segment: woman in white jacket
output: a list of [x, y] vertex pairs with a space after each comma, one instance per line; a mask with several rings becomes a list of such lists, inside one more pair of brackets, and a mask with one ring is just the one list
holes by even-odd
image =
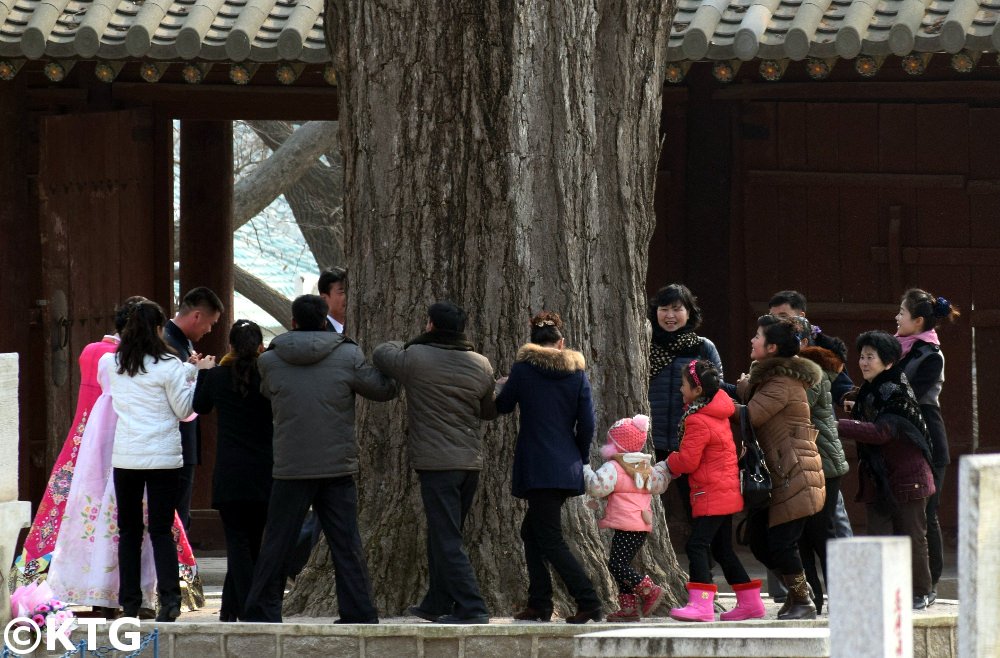
[[172, 621], [179, 616], [181, 603], [176, 553], [171, 530], [182, 458], [178, 421], [191, 415], [196, 370], [214, 366], [214, 357], [206, 357], [195, 364], [183, 363], [164, 342], [162, 336], [165, 319], [162, 309], [154, 302], [146, 300], [135, 305], [121, 334], [121, 342], [115, 356], [115, 369], [110, 382], [113, 406], [118, 418], [112, 456], [113, 476], [118, 508], [119, 542], [119, 599], [126, 616], [136, 616], [142, 600], [140, 585], [141, 549], [143, 534], [143, 491], [147, 494], [148, 530], [153, 550], [159, 601], [158, 621]]

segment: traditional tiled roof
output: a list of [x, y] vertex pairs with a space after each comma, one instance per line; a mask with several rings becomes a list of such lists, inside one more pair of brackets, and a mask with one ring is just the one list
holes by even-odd
[[1000, 0], [807, 0], [678, 0], [678, 9], [669, 41], [667, 58], [671, 63], [704, 60], [788, 60], [870, 57], [940, 52], [957, 53], [964, 50], [976, 53], [1000, 50]]
[[146, 59], [170, 61], [202, 60], [206, 61], [320, 63], [330, 61], [323, 33], [323, 0], [0, 0], [0, 57], [36, 59], [44, 58], [106, 60]]

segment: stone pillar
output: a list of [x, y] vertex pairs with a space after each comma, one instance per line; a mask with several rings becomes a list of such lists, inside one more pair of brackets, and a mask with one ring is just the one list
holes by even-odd
[[1000, 454], [961, 456], [959, 471], [959, 550], [958, 561], [959, 583], [959, 657], [964, 658], [977, 658], [983, 656], [996, 656], [1000, 651], [1000, 589], [1000, 490]]
[[[196, 286], [208, 286], [219, 296], [225, 306], [225, 310], [213, 331], [196, 344], [197, 351], [222, 357], [227, 351], [227, 336], [233, 321], [233, 129], [231, 121], [200, 121], [182, 120], [180, 134], [180, 199], [179, 274], [181, 295]], [[211, 507], [211, 476], [215, 459], [215, 421], [200, 423], [202, 452], [200, 465], [196, 470], [192, 509], [205, 510]]]
[[[0, 580], [6, 578], [8, 565], [13, 563], [15, 548], [20, 530], [30, 524], [30, 502], [18, 500], [19, 439], [18, 384], [18, 355], [14, 353], [0, 354], [0, 563], [3, 567]], [[5, 626], [10, 618], [10, 598], [7, 582], [0, 586], [0, 626]]]
[[885, 656], [913, 658], [911, 547], [909, 537], [856, 537], [828, 541], [829, 604], [830, 656], [859, 658], [881, 658]]

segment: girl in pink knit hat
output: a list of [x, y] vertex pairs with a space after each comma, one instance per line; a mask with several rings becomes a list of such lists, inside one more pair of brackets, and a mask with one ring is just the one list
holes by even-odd
[[645, 414], [619, 420], [609, 429], [606, 444], [600, 452], [607, 461], [595, 472], [589, 465], [584, 465], [584, 477], [587, 493], [594, 498], [608, 498], [604, 516], [598, 523], [599, 527], [614, 529], [608, 566], [619, 588], [619, 610], [607, 616], [607, 620], [613, 622], [638, 621], [641, 616], [649, 616], [663, 597], [664, 589], [653, 582], [648, 575], [642, 576], [632, 568], [631, 564], [652, 529], [651, 498], [667, 489], [670, 477], [664, 464], [651, 465], [651, 455], [642, 452], [647, 440], [650, 419]]

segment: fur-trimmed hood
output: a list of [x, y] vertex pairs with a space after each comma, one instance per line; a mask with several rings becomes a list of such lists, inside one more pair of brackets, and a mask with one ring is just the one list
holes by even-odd
[[567, 349], [560, 350], [531, 343], [527, 343], [520, 348], [516, 356], [516, 362], [524, 362], [534, 366], [548, 374], [563, 376], [585, 369], [585, 360], [583, 355], [578, 351]]
[[814, 362], [818, 364], [824, 371], [834, 373], [840, 373], [844, 366], [844, 363], [838, 355], [832, 351], [828, 349], [816, 346], [810, 346], [800, 350], [799, 356]]
[[776, 377], [789, 377], [801, 381], [806, 388], [810, 388], [822, 381], [823, 373], [819, 365], [813, 361], [805, 358], [795, 357], [771, 357], [759, 361], [755, 361], [751, 366], [749, 374], [750, 385], [755, 388], [767, 380]]

